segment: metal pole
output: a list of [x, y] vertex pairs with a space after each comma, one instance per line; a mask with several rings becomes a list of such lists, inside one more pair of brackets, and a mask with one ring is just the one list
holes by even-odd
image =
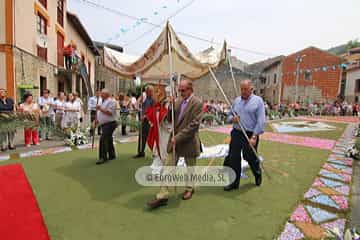
[[231, 60], [231, 50], [229, 50], [228, 53], [228, 60], [231, 74], [233, 82], [235, 93], [235, 97], [237, 93], [238, 95], [239, 93], [239, 92], [237, 88], [236, 82], [233, 71]]
[[294, 103], [296, 103], [298, 98], [298, 87], [299, 75], [300, 59], [298, 56], [296, 59], [296, 73], [295, 88], [295, 99]]
[[[169, 65], [170, 84], [171, 88], [171, 96], [173, 99], [174, 100], [175, 93], [174, 92], [174, 83], [172, 73], [173, 75], [173, 68], [172, 53], [171, 40], [169, 28], [167, 33], [168, 47]], [[173, 100], [172, 102], [171, 112], [172, 118], [172, 137], [174, 140], [175, 136], [175, 105]], [[176, 159], [176, 147], [174, 143], [172, 150], [173, 150], [172, 156], [173, 154], [173, 161], [175, 167]]]

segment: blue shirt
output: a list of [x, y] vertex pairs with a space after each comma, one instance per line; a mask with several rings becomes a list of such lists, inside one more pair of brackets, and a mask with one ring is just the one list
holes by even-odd
[[[232, 110], [227, 118], [228, 122], [232, 122], [234, 112], [240, 118], [240, 122], [244, 129], [247, 131], [253, 132], [254, 135], [258, 135], [264, 133], [265, 121], [265, 109], [263, 100], [261, 97], [251, 94], [247, 100], [242, 99], [242, 97], [237, 97], [233, 103]], [[235, 124], [232, 126], [236, 129], [241, 130], [239, 124]]]

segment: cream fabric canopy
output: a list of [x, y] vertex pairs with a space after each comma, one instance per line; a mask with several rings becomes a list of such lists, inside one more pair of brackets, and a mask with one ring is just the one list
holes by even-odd
[[[164, 29], [156, 40], [141, 57], [137, 57], [121, 53], [106, 47], [104, 49], [104, 65], [117, 72], [125, 78], [132, 79], [136, 76], [139, 76], [143, 79], [169, 79], [170, 75], [175, 73], [193, 80], [198, 79], [209, 72], [209, 67], [215, 68], [226, 59], [226, 41], [219, 50], [211, 47], [197, 54], [192, 54], [178, 37], [169, 23], [167, 23]], [[172, 59], [172, 73], [170, 73], [170, 63], [169, 59], [170, 55]], [[171, 55], [169, 52], [169, 44], [171, 47]]]

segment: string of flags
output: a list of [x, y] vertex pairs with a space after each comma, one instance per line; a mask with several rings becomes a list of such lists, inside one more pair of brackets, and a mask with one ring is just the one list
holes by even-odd
[[[348, 66], [353, 64], [353, 62], [347, 62], [349, 63], [344, 63], [332, 65], [326, 65], [318, 67], [302, 69], [299, 70], [299, 74], [309, 74], [319, 72], [335, 71], [338, 69], [340, 69], [345, 70]], [[244, 73], [252, 75], [260, 75], [264, 72], [259, 72], [253, 73], [255, 72], [237, 71], [235, 69], [234, 73], [236, 74], [240, 74]], [[296, 77], [297, 71], [292, 71], [294, 72], [281, 72], [280, 75], [292, 74]], [[224, 73], [228, 73], [227, 72], [231, 73], [230, 70], [224, 70]]]
[[[144, 23], [149, 21], [149, 18], [147, 17], [142, 17], [132, 23], [130, 26], [126, 26], [120, 27], [120, 31], [114, 36], [110, 38], [107, 39], [106, 43], [110, 43], [110, 42], [119, 38], [123, 33], [123, 35], [134, 29], [138, 28], [139, 27]], [[152, 12], [152, 16], [158, 16], [170, 7], [167, 5], [162, 5]], [[181, 3], [181, 0], [176, 0], [176, 3], [179, 4]]]

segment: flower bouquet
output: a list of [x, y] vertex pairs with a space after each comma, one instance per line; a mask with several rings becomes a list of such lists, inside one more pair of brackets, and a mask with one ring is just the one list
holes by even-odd
[[73, 147], [87, 144], [89, 143], [87, 134], [85, 134], [89, 131], [78, 129], [75, 130], [71, 129], [67, 131], [67, 137], [65, 140], [66, 145]]

